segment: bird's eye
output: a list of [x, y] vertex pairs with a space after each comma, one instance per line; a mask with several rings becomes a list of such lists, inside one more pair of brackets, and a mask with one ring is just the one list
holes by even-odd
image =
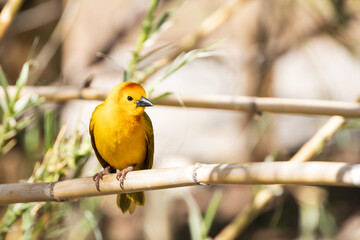
[[128, 96], [127, 99], [128, 101], [132, 101], [134, 99], [130, 96]]

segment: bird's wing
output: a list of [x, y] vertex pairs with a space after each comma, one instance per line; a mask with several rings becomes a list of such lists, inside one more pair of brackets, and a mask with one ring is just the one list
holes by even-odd
[[89, 132], [91, 137], [91, 143], [94, 150], [96, 156], [98, 160], [102, 166], [104, 168], [108, 166], [110, 166], [102, 157], [98, 151], [96, 145], [94, 131], [95, 125], [96, 123], [95, 118], [95, 114], [97, 114], [97, 111], [101, 111], [99, 110], [101, 109], [103, 104], [100, 104], [100, 105], [96, 107], [90, 120], [89, 128]]
[[144, 115], [145, 124], [145, 128], [147, 147], [147, 152], [144, 163], [143, 168], [144, 169], [151, 169], [153, 165], [154, 146], [154, 136], [152, 123], [150, 117], [144, 111], [143, 117]]

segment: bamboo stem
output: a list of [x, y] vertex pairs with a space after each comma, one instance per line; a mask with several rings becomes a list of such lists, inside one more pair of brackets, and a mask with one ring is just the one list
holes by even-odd
[[130, 172], [127, 176], [125, 183], [125, 189], [120, 188], [119, 183], [116, 179], [115, 174], [107, 175], [100, 184], [101, 193], [97, 191], [94, 182], [91, 177], [81, 178], [49, 183], [24, 183], [6, 184], [0, 185], [0, 204], [21, 203], [39, 201], [64, 201], [94, 196], [142, 191], [198, 185], [219, 184], [284, 184], [307, 185], [327, 185], [360, 187], [360, 164], [352, 164], [336, 162], [310, 162], [306, 163], [292, 162], [263, 162], [261, 163], [231, 164], [196, 164], [192, 166], [175, 168], [147, 170]]
[[300, 99], [278, 98], [267, 98], [242, 96], [220, 95], [212, 95], [180, 96], [179, 98], [173, 95], [170, 95], [156, 102], [156, 105], [174, 106], [178, 107], [183, 106], [178, 99], [180, 98], [186, 107], [206, 108], [230, 110], [234, 110], [259, 113], [260, 112], [286, 113], [295, 114], [305, 114], [328, 115], [338, 115], [348, 117], [360, 117], [360, 103], [338, 101], [316, 100]]
[[299, 149], [299, 150], [290, 160], [290, 161], [299, 162], [309, 161], [324, 145], [326, 140], [330, 140], [335, 133], [342, 127], [345, 122], [346, 121], [344, 117], [338, 116], [333, 116], [323, 125], [321, 129], [319, 129], [315, 135]]
[[[317, 100], [301, 99], [273, 98], [250, 97], [244, 96], [222, 95], [187, 95], [177, 96], [173, 94], [156, 101], [155, 105], [165, 106], [203, 108], [242, 111], [252, 113], [266, 112], [296, 114], [323, 115], [337, 115], [349, 118], [356, 118], [360, 117], [360, 103], [340, 101]], [[22, 91], [23, 95], [30, 93], [39, 95], [40, 97], [44, 97], [49, 101], [61, 102], [79, 99], [90, 100], [98, 100], [102, 101], [107, 97], [108, 91], [88, 88], [81, 89], [69, 86], [57, 87], [46, 86], [44, 87], [25, 87]], [[15, 90], [11, 85], [9, 89], [10, 94], [13, 94]], [[4, 98], [3, 93], [0, 96]]]
[[[262, 210], [275, 196], [274, 192], [271, 189], [267, 188], [262, 190], [257, 194], [254, 197], [253, 201], [249, 204], [233, 219], [231, 223], [224, 228], [222, 230], [215, 238], [217, 240], [226, 240], [235, 239], [256, 217], [260, 214]], [[299, 150], [288, 162], [302, 162], [309, 161], [324, 144], [327, 140], [331, 139], [334, 134], [342, 127], [345, 122], [345, 118], [340, 116], [333, 116], [321, 127], [311, 139], [302, 146]]]

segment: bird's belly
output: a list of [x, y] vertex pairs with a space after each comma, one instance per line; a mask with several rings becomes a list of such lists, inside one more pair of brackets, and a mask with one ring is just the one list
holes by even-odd
[[135, 165], [135, 170], [140, 169], [143, 163], [146, 156], [146, 151], [147, 151], [145, 138], [144, 131], [136, 130], [124, 132], [120, 129], [117, 131], [107, 131], [106, 134], [98, 134], [101, 135], [97, 138], [96, 143], [97, 148], [100, 154], [107, 163], [112, 167], [116, 169], [122, 170], [130, 166]]

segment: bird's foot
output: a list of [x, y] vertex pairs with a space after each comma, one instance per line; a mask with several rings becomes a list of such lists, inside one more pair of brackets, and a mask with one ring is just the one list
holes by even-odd
[[96, 189], [100, 192], [100, 179], [103, 180], [103, 176], [106, 175], [110, 174], [110, 166], [105, 167], [102, 171], [101, 171], [93, 175], [93, 179], [95, 182]]
[[128, 167], [122, 170], [117, 172], [116, 179], [120, 181], [120, 186], [123, 190], [124, 188], [124, 182], [126, 178], [127, 173], [128, 173], [134, 169], [134, 166], [129, 166], [131, 167]]

